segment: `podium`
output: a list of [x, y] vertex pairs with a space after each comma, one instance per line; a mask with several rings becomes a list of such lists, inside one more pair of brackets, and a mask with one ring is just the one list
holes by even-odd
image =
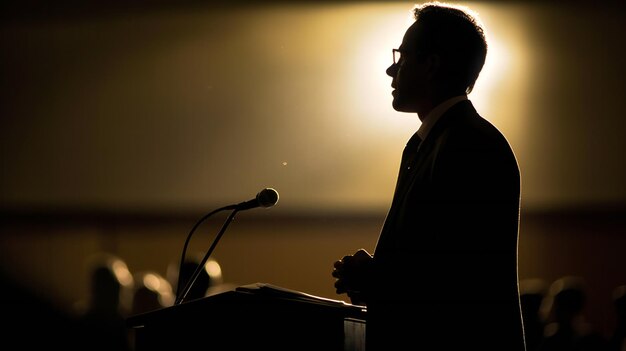
[[256, 348], [266, 350], [284, 350], [365, 351], [365, 307], [349, 304], [342, 301], [328, 299], [264, 283], [256, 283], [238, 287], [232, 290], [165, 308], [129, 317], [126, 321], [130, 331], [135, 351], [143, 351], [159, 349], [188, 350], [199, 348], [207, 350], [243, 350]]

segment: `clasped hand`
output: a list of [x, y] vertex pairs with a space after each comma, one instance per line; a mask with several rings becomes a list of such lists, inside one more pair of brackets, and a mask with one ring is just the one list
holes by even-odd
[[371, 273], [371, 268], [373, 257], [365, 249], [360, 249], [352, 255], [344, 256], [342, 259], [335, 262], [332, 275], [336, 280], [334, 285], [336, 289], [336, 294], [341, 294], [346, 293], [351, 299], [353, 304], [363, 304], [367, 281], [372, 277], [368, 277]]

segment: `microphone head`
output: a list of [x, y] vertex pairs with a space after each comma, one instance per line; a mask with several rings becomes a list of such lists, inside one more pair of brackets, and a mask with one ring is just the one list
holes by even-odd
[[264, 207], [266, 208], [274, 206], [278, 201], [279, 199], [279, 195], [277, 191], [275, 189], [271, 188], [266, 188], [262, 190], [257, 194], [256, 199], [257, 200], [260, 207]]

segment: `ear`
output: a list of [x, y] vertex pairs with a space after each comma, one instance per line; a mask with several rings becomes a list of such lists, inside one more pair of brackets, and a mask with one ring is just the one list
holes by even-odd
[[428, 78], [432, 79], [437, 76], [438, 72], [440, 71], [441, 63], [441, 58], [438, 54], [434, 53], [427, 56], [425, 63], [426, 61], [426, 74]]

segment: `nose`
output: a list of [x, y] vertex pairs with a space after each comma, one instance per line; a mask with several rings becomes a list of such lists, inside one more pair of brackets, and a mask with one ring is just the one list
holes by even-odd
[[386, 74], [391, 77], [393, 78], [395, 77], [398, 70], [398, 66], [396, 63], [392, 63], [386, 70]]

